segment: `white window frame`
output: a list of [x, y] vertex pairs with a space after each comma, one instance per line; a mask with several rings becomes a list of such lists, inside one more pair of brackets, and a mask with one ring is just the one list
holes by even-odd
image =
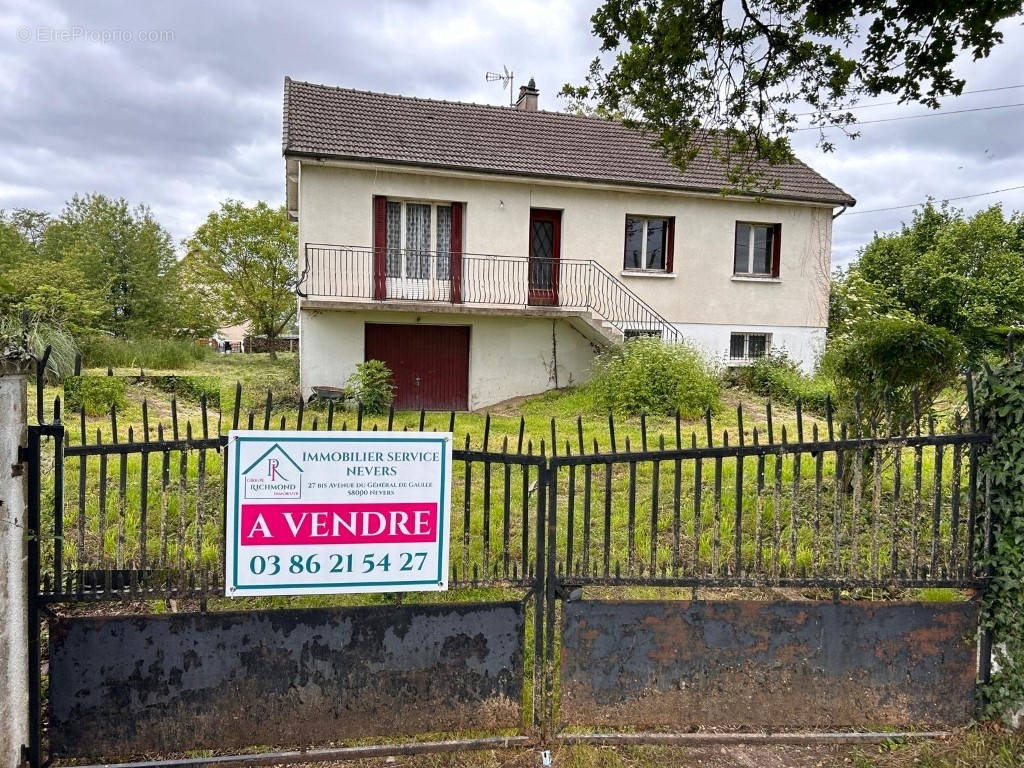
[[[626, 214], [626, 220], [631, 218], [644, 221], [642, 238], [641, 267], [625, 266], [625, 255], [626, 239], [624, 234], [623, 255], [623, 272], [632, 272], [669, 273], [668, 263], [669, 234], [671, 217], [666, 215], [648, 215]], [[663, 263], [663, 267], [647, 267], [648, 222], [653, 220], [663, 221], [665, 225], [665, 233]]]
[[[733, 363], [749, 363], [769, 355], [772, 347], [772, 334], [768, 332], [756, 331], [731, 331], [730, 336], [728, 358]], [[751, 336], [763, 336], [765, 340], [764, 352], [760, 357], [752, 357], [750, 354], [750, 340]], [[742, 336], [744, 340], [742, 357], [734, 357], [732, 354], [732, 341], [734, 336]]]
[[[736, 231], [734, 229], [733, 252], [733, 275], [737, 277], [765, 279], [774, 279], [773, 269], [774, 253], [774, 240], [777, 223], [737, 221], [736, 227], [746, 227], [748, 231], [747, 256], [746, 272], [735, 272]], [[753, 272], [754, 252], [754, 241], [753, 231], [754, 227], [764, 227], [768, 229], [773, 239], [772, 246], [768, 255], [768, 272]]]

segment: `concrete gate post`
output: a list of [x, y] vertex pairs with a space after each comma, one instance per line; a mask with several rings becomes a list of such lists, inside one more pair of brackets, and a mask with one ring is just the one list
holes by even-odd
[[21, 762], [21, 746], [28, 743], [28, 647], [26, 546], [27, 490], [24, 467], [19, 464], [18, 447], [27, 444], [27, 397], [28, 377], [26, 369], [21, 365], [0, 360], [0, 768], [16, 768]]

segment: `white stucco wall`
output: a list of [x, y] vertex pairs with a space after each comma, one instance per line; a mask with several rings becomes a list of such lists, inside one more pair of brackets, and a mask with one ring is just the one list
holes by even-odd
[[562, 387], [586, 381], [592, 363], [594, 349], [589, 341], [567, 321], [541, 318], [425, 313], [421, 315], [408, 312], [305, 310], [300, 312], [300, 377], [304, 396], [310, 396], [313, 386], [342, 386], [364, 356], [364, 323], [402, 323], [430, 325], [470, 325], [469, 380], [469, 409], [482, 408], [512, 397], [543, 392], [554, 386], [553, 345], [557, 348], [558, 385]]
[[[314, 243], [368, 247], [372, 244], [372, 195], [443, 202], [465, 202], [465, 252], [526, 256], [530, 207], [562, 210], [562, 259], [594, 259], [671, 322], [763, 326], [826, 327], [832, 220], [832, 207], [631, 190], [460, 175], [438, 175], [395, 170], [394, 166], [350, 167], [303, 161], [299, 179], [299, 244]], [[674, 216], [676, 220], [674, 275], [647, 277], [622, 273], [625, 216], [629, 214]], [[742, 280], [733, 278], [733, 252], [736, 220], [782, 224], [780, 280]]]
[[730, 342], [732, 333], [761, 333], [770, 335], [770, 349], [774, 351], [785, 351], [788, 356], [800, 365], [802, 371], [811, 375], [824, 349], [826, 328], [770, 325], [696, 324], [674, 324], [688, 341], [703, 352], [708, 359], [721, 366], [737, 365], [736, 361], [729, 360]]

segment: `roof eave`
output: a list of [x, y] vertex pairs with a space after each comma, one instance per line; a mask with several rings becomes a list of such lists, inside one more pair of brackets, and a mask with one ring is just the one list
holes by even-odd
[[[463, 166], [450, 164], [415, 162], [385, 158], [318, 151], [302, 150], [285, 147], [282, 154], [286, 157], [306, 158], [381, 164], [399, 167], [454, 171], [501, 176], [622, 186], [646, 190], [691, 192], [708, 195], [722, 194], [720, 189], [687, 185], [655, 184], [608, 178], [560, 175], [514, 171], [477, 166]], [[851, 197], [828, 197], [792, 195], [765, 193], [746, 193], [737, 192], [724, 194], [736, 197], [828, 205], [853, 207], [857, 202]]]

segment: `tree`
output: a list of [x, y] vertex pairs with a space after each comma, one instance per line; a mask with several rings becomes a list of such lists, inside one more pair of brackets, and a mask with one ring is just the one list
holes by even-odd
[[250, 207], [238, 201], [228, 200], [201, 225], [187, 244], [194, 267], [194, 280], [214, 293], [230, 322], [250, 322], [254, 332], [266, 336], [270, 343], [271, 357], [276, 357], [272, 343], [292, 321], [297, 311], [297, 301], [293, 290], [296, 278], [297, 250], [296, 228], [288, 219], [285, 207], [272, 208], [262, 201]]
[[983, 3], [961, 3], [948, 0], [858, 0], [796, 3], [785, 0], [740, 0], [738, 6], [717, 0], [606, 0], [590, 18], [602, 52], [614, 54], [614, 62], [606, 69], [600, 57], [593, 61], [585, 85], [566, 85], [561, 92], [576, 105], [593, 104], [613, 115], [632, 108], [640, 115], [625, 122], [651, 129], [670, 158], [681, 166], [693, 159], [710, 130], [720, 139], [714, 150], [731, 160], [734, 184], [749, 184], [763, 172], [752, 161], [787, 162], [793, 158], [787, 139], [803, 112], [818, 129], [822, 148], [833, 148], [823, 129], [834, 126], [848, 129], [856, 120], [848, 108], [861, 96], [895, 95], [901, 103], [917, 102], [936, 109], [943, 97], [961, 94], [966, 81], [953, 72], [953, 60], [963, 50], [976, 60], [987, 56], [1002, 37], [995, 24], [1022, 11], [1021, 0], [995, 0]]
[[45, 230], [46, 214], [20, 209], [8, 214], [0, 210], [0, 313], [12, 327], [20, 326], [22, 314], [27, 311], [30, 325], [60, 329], [73, 333], [82, 333], [94, 328], [103, 311], [102, 298], [89, 284], [83, 273], [74, 266], [47, 260], [38, 255], [37, 246]]
[[171, 304], [169, 274], [175, 262], [170, 236], [154, 218], [146, 205], [130, 207], [124, 199], [113, 200], [97, 193], [85, 196], [75, 196], [45, 230], [39, 248], [41, 257], [78, 269], [86, 278], [90, 287], [100, 292], [105, 306], [100, 326], [122, 336], [166, 334]]
[[30, 209], [19, 208], [11, 211], [9, 215], [9, 221], [31, 245], [34, 249], [38, 249], [46, 230], [52, 221], [51, 216], [47, 212]]
[[171, 282], [173, 287], [175, 308], [174, 325], [176, 334], [192, 338], [203, 338], [211, 336], [227, 319], [218, 292], [205, 283], [202, 274], [202, 266], [198, 252], [188, 252], [174, 267], [171, 274]]
[[991, 347], [1004, 345], [1007, 332], [1024, 326], [1024, 217], [1017, 212], [1007, 219], [998, 205], [968, 217], [960, 210], [928, 204], [896, 233], [875, 236], [848, 272], [835, 281], [832, 293], [833, 327], [874, 313], [894, 315], [901, 312], [954, 334], [975, 358]]
[[[858, 320], [842, 336], [831, 339], [822, 366], [835, 382], [842, 420], [862, 429], [866, 435], [873, 428], [906, 427], [911, 424], [915, 411], [915, 395], [920, 413], [927, 413], [940, 393], [955, 380], [964, 358], [964, 347], [953, 334], [913, 318], [878, 317]], [[887, 413], [894, 424], [885, 424]], [[859, 406], [854, 400], [859, 395]]]
[[15, 220], [15, 214], [10, 214], [0, 209], [0, 280], [8, 270], [34, 254], [34, 249], [32, 244], [25, 236]]
[[6, 289], [0, 287], [0, 306], [5, 314], [16, 317], [26, 310], [33, 322], [49, 327], [62, 328], [74, 335], [86, 335], [95, 331], [106, 309], [101, 292], [91, 286], [85, 275], [74, 265], [50, 261], [33, 254], [25, 258], [5, 272]]

